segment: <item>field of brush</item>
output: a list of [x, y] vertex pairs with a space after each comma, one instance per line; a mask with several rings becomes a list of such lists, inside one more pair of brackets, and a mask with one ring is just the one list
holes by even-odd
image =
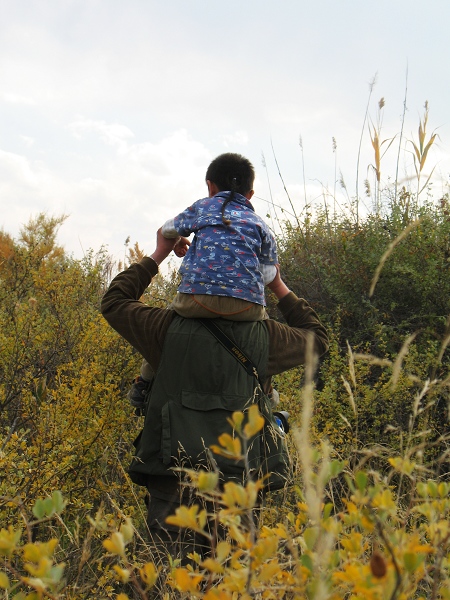
[[[191, 473], [191, 484], [222, 508], [214, 517], [228, 530], [228, 539], [215, 545], [215, 553], [205, 561], [194, 555], [188, 568], [174, 558], [168, 567], [156, 560], [146, 534], [144, 492], [130, 482], [125, 472], [133, 452], [132, 442], [143, 425], [125, 399], [130, 382], [139, 371], [140, 357], [108, 326], [99, 313], [99, 302], [118, 266], [104, 253], [90, 253], [81, 261], [67, 255], [57, 242], [57, 232], [64, 219], [41, 215], [27, 223], [18, 239], [0, 231], [0, 409], [0, 589], [4, 597], [18, 600], [48, 598], [196, 598], [228, 600], [258, 598], [358, 599], [450, 599], [449, 365], [450, 319], [450, 196], [434, 197], [426, 158], [436, 136], [427, 132], [428, 109], [420, 122], [418, 143], [412, 143], [415, 173], [409, 185], [381, 186], [381, 132], [371, 124], [369, 131], [374, 154], [375, 187], [365, 186], [375, 209], [362, 217], [356, 197], [340, 215], [327, 206], [302, 218], [296, 216], [279, 223], [278, 243], [282, 276], [292, 291], [308, 300], [328, 329], [331, 347], [314, 372], [307, 366], [279, 375], [274, 383], [280, 394], [280, 408], [290, 412], [292, 431], [287, 437], [295, 476], [289, 486], [268, 496], [261, 511], [260, 527], [246, 527], [243, 516], [255, 507], [259, 482], [217, 490], [212, 474]], [[145, 302], [165, 308], [176, 290], [176, 274], [156, 281], [146, 293]], [[202, 531], [207, 516], [193, 507], [174, 516], [176, 524]], [[259, 428], [258, 416], [245, 416], [248, 428], [236, 433], [240, 439]], [[268, 309], [273, 318], [280, 318], [271, 296]], [[130, 262], [141, 257], [138, 245], [130, 253]]]

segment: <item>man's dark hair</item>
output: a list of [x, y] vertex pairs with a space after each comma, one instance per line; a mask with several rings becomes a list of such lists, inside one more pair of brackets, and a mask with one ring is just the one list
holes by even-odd
[[215, 158], [210, 164], [207, 170], [205, 179], [210, 181], [215, 184], [220, 191], [231, 191], [230, 195], [224, 202], [222, 206], [222, 219], [225, 224], [230, 225], [230, 220], [224, 217], [225, 206], [232, 201], [236, 192], [245, 195], [252, 189], [255, 177], [255, 173], [254, 168], [250, 161], [241, 155], [236, 153], [225, 153]]

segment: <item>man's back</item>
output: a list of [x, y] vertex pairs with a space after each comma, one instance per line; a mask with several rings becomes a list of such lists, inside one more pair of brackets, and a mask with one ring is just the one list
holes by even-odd
[[[144, 429], [137, 445], [136, 456], [130, 469], [130, 475], [135, 482], [141, 483], [144, 476], [174, 476], [173, 467], [211, 468], [210, 445], [216, 443], [219, 435], [231, 429], [228, 421], [234, 411], [242, 411], [258, 399], [255, 393], [256, 381], [205, 327], [197, 320], [175, 316], [166, 334], [160, 363], [152, 388], [147, 407]], [[219, 326], [254, 363], [260, 376], [264, 378], [267, 365], [268, 349], [268, 331], [262, 322], [235, 322], [218, 319]], [[225, 477], [234, 476], [242, 481], [244, 465], [216, 456], [217, 462]]]

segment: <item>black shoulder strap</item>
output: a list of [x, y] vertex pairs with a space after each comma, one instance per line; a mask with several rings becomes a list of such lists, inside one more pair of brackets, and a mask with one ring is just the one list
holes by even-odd
[[249, 375], [253, 376], [257, 379], [262, 389], [262, 386], [256, 367], [253, 363], [243, 352], [222, 330], [214, 321], [213, 319], [200, 319], [197, 320], [210, 331], [214, 336], [236, 359], [243, 367]]

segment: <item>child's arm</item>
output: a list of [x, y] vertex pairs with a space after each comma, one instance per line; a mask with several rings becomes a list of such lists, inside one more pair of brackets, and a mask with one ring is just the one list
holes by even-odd
[[185, 237], [196, 231], [196, 203], [186, 209], [174, 218], [165, 222], [161, 229], [161, 233], [165, 238], [170, 239], [179, 238], [173, 250], [177, 257], [185, 257], [191, 242]]
[[176, 256], [181, 258], [185, 256], [190, 245], [190, 243], [188, 239], [180, 235], [174, 226], [174, 220], [172, 219], [167, 221], [162, 227], [160, 231], [163, 237], [170, 240], [177, 239], [176, 243], [173, 247], [173, 250]]

